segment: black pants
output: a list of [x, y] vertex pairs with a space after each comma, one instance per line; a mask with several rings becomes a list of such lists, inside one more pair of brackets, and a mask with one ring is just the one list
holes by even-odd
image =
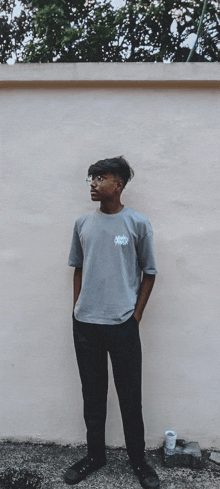
[[84, 323], [73, 319], [75, 348], [82, 385], [84, 404], [84, 416], [87, 429], [87, 435], [88, 453], [95, 457], [103, 457], [105, 453], [105, 429], [108, 382], [107, 353], [109, 352], [112, 364], [114, 379], [119, 401], [123, 424], [125, 439], [128, 455], [133, 463], [137, 463], [143, 459], [145, 446], [141, 399], [141, 348], [138, 325], [133, 315], [127, 321], [119, 325], [103, 325]]

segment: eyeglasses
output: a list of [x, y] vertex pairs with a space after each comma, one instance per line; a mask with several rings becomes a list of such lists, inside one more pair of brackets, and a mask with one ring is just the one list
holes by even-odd
[[94, 176], [91, 175], [86, 179], [87, 185], [91, 185], [96, 179], [98, 181], [96, 182], [100, 184], [104, 181], [104, 177], [102, 175], [98, 175]]

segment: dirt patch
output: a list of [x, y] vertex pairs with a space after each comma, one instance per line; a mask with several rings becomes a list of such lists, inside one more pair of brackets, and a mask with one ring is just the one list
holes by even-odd
[[35, 471], [31, 471], [24, 468], [22, 469], [18, 467], [8, 467], [4, 471], [0, 473], [0, 487], [3, 489], [40, 489], [43, 478], [43, 476]]

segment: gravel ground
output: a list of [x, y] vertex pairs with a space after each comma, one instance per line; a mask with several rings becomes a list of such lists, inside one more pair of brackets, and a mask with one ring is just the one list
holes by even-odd
[[[13, 443], [8, 441], [0, 442], [1, 457], [0, 460], [0, 489], [29, 489], [30, 486], [19, 484], [18, 475], [21, 470], [34, 474], [39, 476], [41, 481], [36, 488], [47, 489], [67, 489], [68, 486], [63, 482], [63, 475], [67, 468], [86, 454], [86, 446], [81, 446], [75, 447], [52, 444], [18, 443]], [[210, 449], [202, 452], [204, 464], [203, 469], [197, 470], [193, 470], [186, 468], [179, 468], [171, 469], [163, 466], [162, 453], [162, 449], [146, 451], [147, 458], [158, 474], [161, 482], [161, 489], [220, 489], [220, 466], [209, 461]], [[109, 449], [107, 451], [107, 465], [97, 472], [92, 474], [78, 484], [76, 488], [83, 489], [139, 489], [141, 487], [137, 478], [133, 473], [125, 449]], [[15, 476], [14, 481], [10, 484], [6, 485], [4, 478], [8, 468], [14, 470]]]

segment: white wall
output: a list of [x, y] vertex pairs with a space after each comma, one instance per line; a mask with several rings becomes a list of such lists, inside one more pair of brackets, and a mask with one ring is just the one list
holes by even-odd
[[[219, 297], [219, 124], [219, 65], [214, 63], [165, 65], [137, 64], [118, 65], [108, 64], [0, 66], [1, 148], [1, 285], [0, 373], [1, 377], [0, 438], [47, 440], [65, 443], [78, 443], [85, 440], [81, 393], [72, 339], [71, 311], [72, 307], [72, 270], [67, 265], [74, 221], [80, 214], [93, 212], [97, 205], [91, 202], [85, 180], [88, 166], [99, 159], [123, 154], [134, 168], [135, 177], [124, 192], [124, 202], [148, 217], [154, 229], [156, 254], [159, 274], [141, 326], [143, 349], [143, 402], [147, 446], [155, 446], [162, 442], [164, 430], [174, 428], [180, 437], [199, 442], [202, 447], [220, 446], [220, 402], [219, 379], [220, 358]], [[107, 431], [107, 444], [124, 445], [122, 426], [113, 383], [110, 377]]]

